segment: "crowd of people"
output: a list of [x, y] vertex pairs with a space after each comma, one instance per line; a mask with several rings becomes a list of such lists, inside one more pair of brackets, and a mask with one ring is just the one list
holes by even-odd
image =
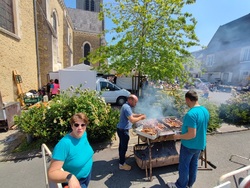
[[[87, 128], [90, 123], [86, 114], [82, 113], [76, 113], [70, 120], [71, 132], [65, 135], [56, 145], [53, 151], [51, 164], [48, 170], [48, 176], [50, 180], [57, 183], [62, 183], [63, 187], [76, 188], [87, 188], [90, 181], [92, 169], [94, 152], [87, 138]], [[195, 182], [197, 174], [198, 162], [199, 156], [202, 150], [204, 150], [206, 146], [206, 135], [209, 118], [209, 111], [198, 103], [198, 95], [195, 91], [191, 90], [185, 94], [185, 100], [187, 105], [190, 109], [184, 117], [181, 133], [173, 136], [174, 140], [181, 140], [181, 146], [179, 160], [179, 177], [175, 183], [169, 182], [166, 184], [170, 188], [191, 188]], [[133, 109], [136, 105], [138, 101], [138, 96], [131, 94], [128, 98], [126, 103], [121, 106], [119, 122], [117, 125], [117, 134], [119, 138], [119, 146], [118, 150], [119, 160], [118, 166], [119, 170], [130, 171], [132, 166], [126, 163], [126, 154], [128, 147], [128, 143], [130, 138], [129, 131], [134, 123], [146, 119], [146, 115], [133, 113]]]

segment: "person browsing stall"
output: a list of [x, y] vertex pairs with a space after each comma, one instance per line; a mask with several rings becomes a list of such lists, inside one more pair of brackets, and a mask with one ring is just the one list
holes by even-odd
[[89, 123], [87, 116], [83, 113], [78, 113], [73, 115], [70, 121], [72, 131], [64, 136], [56, 145], [53, 151], [51, 164], [48, 170], [48, 176], [50, 180], [56, 183], [63, 183], [64, 187], [66, 184], [70, 188], [84, 188], [88, 187], [89, 182], [91, 178], [91, 174], [93, 162], [93, 156], [94, 152], [88, 141], [86, 129]]
[[49, 82], [48, 82], [46, 86], [47, 88], [46, 87], [47, 90], [47, 94], [50, 101], [51, 98], [51, 89], [53, 86], [54, 80], [52, 79], [51, 78]]
[[51, 86], [51, 97], [55, 97], [54, 96], [59, 94], [60, 92], [60, 87], [59, 80], [57, 79], [55, 79], [53, 84]]
[[146, 118], [147, 117], [143, 114], [135, 114], [132, 112], [132, 108], [135, 107], [138, 101], [138, 99], [136, 95], [131, 94], [128, 98], [126, 103], [121, 107], [120, 113], [120, 117], [119, 122], [117, 125], [117, 132], [119, 139], [119, 149], [118, 147], [119, 155], [119, 169], [122, 170], [131, 170], [131, 166], [125, 163], [125, 156], [127, 151], [129, 139], [130, 139], [129, 133], [129, 129], [131, 129], [133, 124], [137, 122]]
[[208, 111], [204, 106], [199, 105], [198, 100], [198, 96], [196, 92], [190, 89], [185, 95], [186, 104], [190, 109], [184, 117], [183, 121], [182, 130], [181, 134], [174, 135], [174, 140], [181, 140], [181, 147], [180, 151], [178, 171], [179, 171], [179, 177], [175, 183], [171, 182], [167, 183], [169, 188], [191, 188], [195, 182], [197, 173], [199, 156], [202, 150], [204, 150], [206, 146], [206, 136], [208, 124], [210, 116]]

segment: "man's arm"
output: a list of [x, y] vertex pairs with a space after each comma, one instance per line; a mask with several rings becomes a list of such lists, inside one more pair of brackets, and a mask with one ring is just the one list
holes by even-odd
[[132, 114], [132, 115], [128, 117], [129, 121], [134, 124], [135, 123], [146, 118], [146, 115], [142, 114]]
[[133, 114], [134, 117], [138, 117], [144, 114]]
[[196, 137], [196, 128], [188, 128], [188, 132], [184, 134], [180, 134], [174, 135], [173, 136], [175, 140], [181, 139], [185, 140], [189, 140]]

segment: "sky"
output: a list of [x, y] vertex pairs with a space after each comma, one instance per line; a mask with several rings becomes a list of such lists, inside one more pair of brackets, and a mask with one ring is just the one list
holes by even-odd
[[[195, 18], [198, 22], [195, 31], [199, 39], [202, 46], [207, 46], [215, 33], [219, 27], [225, 24], [237, 19], [250, 13], [250, 0], [196, 0], [196, 3], [188, 6], [184, 7], [184, 10], [190, 13], [192, 13]], [[71, 8], [75, 8], [76, 0], [64, 0], [66, 6]], [[106, 21], [104, 25], [108, 28], [112, 27], [112, 23]], [[192, 52], [201, 49], [201, 47], [193, 47], [189, 50]], [[106, 34], [106, 41], [108, 42], [111, 40], [112, 36]], [[104, 0], [104, 2], [111, 2], [114, 0]]]

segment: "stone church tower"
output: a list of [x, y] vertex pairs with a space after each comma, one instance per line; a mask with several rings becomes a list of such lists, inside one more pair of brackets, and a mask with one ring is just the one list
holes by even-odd
[[88, 11], [96, 12], [100, 12], [100, 3], [103, 3], [102, 0], [76, 0], [76, 8], [79, 9], [85, 10]]
[[93, 50], [106, 43], [103, 35], [102, 34], [104, 30], [104, 21], [100, 21], [98, 18], [98, 15], [100, 11], [100, 3], [103, 3], [103, 0], [76, 0], [76, 9], [68, 8], [67, 9], [73, 23], [74, 34], [73, 41], [74, 39], [73, 45], [74, 61], [73, 63], [74, 65], [82, 63], [93, 66], [99, 66], [97, 65], [93, 65], [87, 60], [83, 60], [84, 57], [88, 57], [86, 56]]

